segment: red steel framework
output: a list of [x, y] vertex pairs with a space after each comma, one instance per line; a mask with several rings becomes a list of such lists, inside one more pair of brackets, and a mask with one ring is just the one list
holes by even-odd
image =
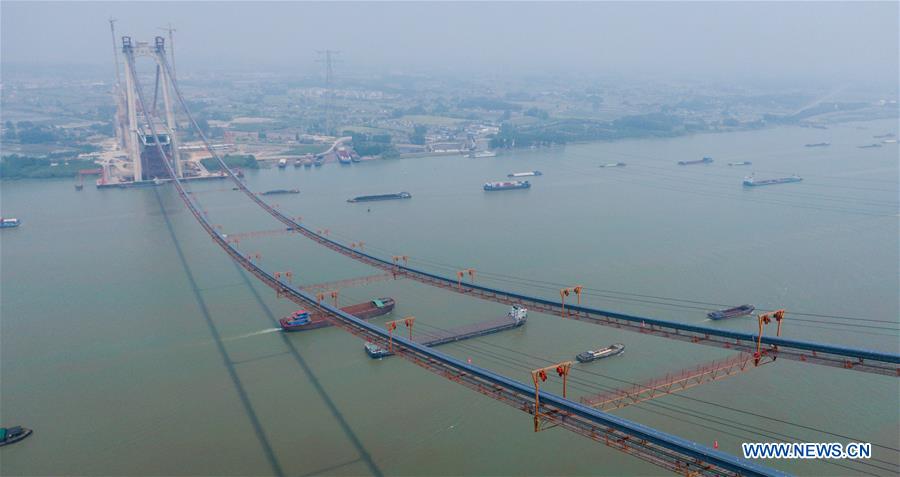
[[367, 276], [357, 277], [329, 282], [301, 286], [301, 290], [310, 291], [345, 288], [349, 287], [369, 284], [382, 281], [395, 280], [400, 278], [391, 273], [383, 273], [381, 274], [375, 274]]
[[555, 371], [558, 376], [562, 378], [563, 383], [562, 394], [563, 398], [567, 398], [567, 379], [573, 363], [570, 360], [530, 371], [535, 390], [534, 409], [539, 411], [534, 413], [534, 432], [549, 429], [549, 427], [542, 428], [541, 424], [543, 417], [551, 417], [550, 415], [540, 412], [540, 383], [545, 382], [548, 378], [548, 371], [552, 372]]
[[727, 378], [754, 369], [760, 365], [774, 362], [775, 357], [763, 357], [759, 363], [755, 363], [755, 357], [747, 353], [740, 353], [721, 360], [716, 360], [689, 368], [641, 383], [635, 384], [631, 388], [618, 389], [602, 393], [589, 397], [583, 397], [579, 400], [587, 405], [607, 412], [680, 391], [703, 384]]
[[414, 316], [408, 316], [403, 318], [389, 321], [385, 323], [386, 328], [390, 334], [389, 343], [389, 350], [392, 354], [394, 352], [393, 345], [393, 331], [395, 331], [399, 323], [403, 323], [407, 327], [409, 336], [408, 340], [412, 341], [413, 329], [415, 318]]
[[560, 315], [565, 317], [566, 313], [565, 306], [565, 299], [572, 293], [576, 294], [577, 300], [577, 304], [580, 305], [581, 303], [581, 295], [584, 287], [580, 285], [576, 285], [578, 286], [564, 288], [560, 290], [560, 296], [561, 306]]
[[340, 246], [327, 238], [301, 227], [296, 230], [301, 234], [332, 250], [361, 262], [422, 283], [494, 302], [510, 305], [516, 304], [526, 306], [533, 310], [551, 314], [560, 314], [565, 318], [682, 341], [750, 353], [768, 354], [792, 360], [892, 376], [900, 376], [900, 368], [888, 367], [862, 360], [853, 360], [814, 351], [785, 349], [770, 345], [764, 348], [757, 339], [751, 340], [735, 339], [626, 320], [595, 313], [566, 309], [563, 314], [562, 304], [552, 305], [499, 293], [453, 284], [423, 274], [411, 272], [397, 265], [400, 258], [408, 262], [409, 256], [393, 256], [394, 266], [370, 258], [366, 255]]

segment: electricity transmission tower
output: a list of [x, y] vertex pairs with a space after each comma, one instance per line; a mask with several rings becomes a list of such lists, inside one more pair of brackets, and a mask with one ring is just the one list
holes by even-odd
[[334, 69], [333, 65], [340, 61], [336, 58], [340, 53], [340, 51], [327, 49], [316, 51], [320, 58], [316, 61], [325, 65], [325, 110], [324, 127], [327, 134], [332, 134], [333, 120], [332, 115], [334, 99], [333, 85], [334, 81]]

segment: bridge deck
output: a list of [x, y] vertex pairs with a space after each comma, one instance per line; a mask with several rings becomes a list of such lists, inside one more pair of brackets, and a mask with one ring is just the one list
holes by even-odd
[[[430, 347], [434, 347], [454, 342], [462, 341], [508, 330], [524, 325], [524, 321], [520, 322], [507, 316], [501, 318], [480, 322], [449, 329], [432, 331], [418, 332], [419, 336], [412, 339], [413, 341], [423, 346]], [[374, 358], [381, 358], [393, 355], [388, 349], [380, 348], [377, 350], [370, 350], [369, 355]]]
[[[149, 125], [166, 168], [179, 195], [191, 213], [216, 244], [240, 265], [278, 293], [298, 303], [325, 314], [339, 327], [370, 342], [382, 345], [390, 339], [398, 345], [397, 353], [417, 365], [533, 415], [542, 415], [563, 427], [677, 473], [688, 475], [734, 476], [739, 475], [756, 476], [785, 475], [778, 471], [624, 419], [604, 413], [545, 391], [536, 392], [540, 399], [540, 406], [533, 400], [535, 391], [531, 386], [481, 368], [467, 364], [455, 358], [401, 337], [394, 338], [386, 331], [348, 314], [333, 306], [318, 301], [312, 295], [274, 277], [235, 249], [206, 219], [203, 213], [184, 189], [158, 139], [154, 124], [151, 120]], [[242, 190], [283, 222], [292, 220], [279, 214], [253, 194], [234, 174], [214, 150], [187, 107], [177, 82], [172, 80], [172, 85], [180, 104], [210, 152], [220, 165]], [[171, 71], [163, 51], [156, 51], [157, 61], [172, 78]], [[126, 49], [127, 66], [135, 79], [134, 53]], [[142, 110], [148, 111], [139, 82], [136, 89]]]

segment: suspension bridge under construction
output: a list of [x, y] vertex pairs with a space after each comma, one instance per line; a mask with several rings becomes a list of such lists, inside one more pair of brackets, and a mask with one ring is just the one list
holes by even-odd
[[[900, 355], [815, 342], [795, 340], [781, 336], [782, 321], [790, 319], [790, 311], [778, 310], [758, 315], [758, 333], [732, 331], [598, 309], [580, 304], [584, 287], [575, 284], [561, 289], [559, 301], [481, 285], [475, 268], [460, 269], [455, 276], [441, 276], [409, 265], [409, 257], [401, 255], [379, 257], [367, 251], [363, 242], [342, 243], [331, 238], [328, 230], [316, 230], [304, 224], [301, 218], [285, 215], [248, 188], [238, 174], [227, 166], [198, 125], [186, 103], [166, 54], [165, 40], [158, 36], [153, 44], [135, 42], [123, 36], [121, 50], [125, 57], [127, 88], [122, 107], [128, 107], [129, 126], [125, 143], [138, 171], [161, 171], [162, 177], [174, 187], [186, 207], [215, 244], [252, 275], [282, 296], [312, 311], [335, 326], [438, 375], [531, 415], [536, 431], [558, 426], [676, 473], [687, 475], [783, 475], [780, 471], [614, 415], [610, 411], [740, 373], [780, 359], [841, 369], [833, 372], [861, 372], [900, 378]], [[532, 371], [533, 382], [521, 382], [437, 351], [416, 340], [394, 332], [396, 327], [383, 328], [348, 314], [326, 299], [329, 291], [348, 286], [394, 279], [408, 279], [450, 292], [499, 303], [522, 306], [567, 320], [575, 320], [662, 338], [732, 350], [734, 356], [624, 388], [577, 400], [568, 399], [565, 384], [571, 372], [570, 363], [564, 362]], [[244, 195], [284, 226], [280, 229], [261, 232], [226, 234], [210, 221], [185, 182], [177, 154], [173, 99], [225, 174]], [[300, 235], [342, 255], [378, 269], [378, 274], [303, 287], [292, 284], [289, 275], [264, 269], [256, 255], [244, 253], [236, 247], [242, 238], [280, 234]], [[140, 83], [135, 64], [139, 56], [150, 56], [157, 65], [165, 101], [165, 121], [154, 118]], [[562, 396], [539, 389], [548, 374], [556, 374], [563, 382]]]

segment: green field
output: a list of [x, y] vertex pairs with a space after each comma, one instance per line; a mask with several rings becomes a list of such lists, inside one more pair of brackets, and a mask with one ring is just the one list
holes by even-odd
[[26, 156], [11, 155], [5, 156], [0, 161], [0, 179], [23, 179], [30, 178], [34, 179], [55, 178], [75, 177], [80, 169], [93, 169], [99, 167], [91, 160], [81, 160], [73, 159], [68, 161], [56, 159], [52, 160], [44, 158], [38, 158]]

